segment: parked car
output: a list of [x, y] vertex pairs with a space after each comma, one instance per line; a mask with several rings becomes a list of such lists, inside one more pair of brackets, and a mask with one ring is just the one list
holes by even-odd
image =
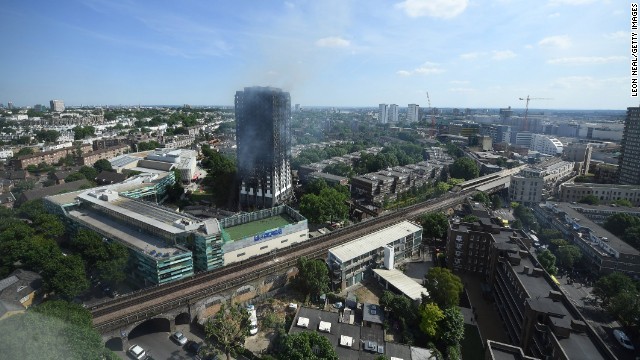
[[178, 331], [171, 335], [172, 340], [173, 340], [180, 345], [183, 346], [187, 343], [188, 339], [187, 338], [182, 332]]
[[184, 348], [188, 353], [196, 355], [198, 354], [201, 348], [201, 345], [196, 342], [192, 340], [188, 340]]
[[634, 350], [634, 346], [631, 342], [627, 335], [621, 330], [617, 329], [613, 331], [613, 334], [618, 343], [626, 349], [630, 350]]
[[135, 359], [141, 360], [146, 358], [146, 353], [144, 349], [138, 345], [133, 344], [128, 350], [128, 354]]

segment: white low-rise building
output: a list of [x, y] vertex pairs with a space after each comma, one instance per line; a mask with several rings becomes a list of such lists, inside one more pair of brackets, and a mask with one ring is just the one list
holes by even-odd
[[554, 156], [562, 154], [563, 150], [563, 144], [557, 139], [546, 135], [536, 134], [532, 134], [529, 149], [535, 151], [545, 154], [549, 155]]

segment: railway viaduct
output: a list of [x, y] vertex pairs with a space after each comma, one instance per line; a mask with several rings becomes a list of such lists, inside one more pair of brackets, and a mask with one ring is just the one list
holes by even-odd
[[508, 187], [508, 180], [513, 171], [505, 171], [497, 177], [490, 177], [486, 181], [470, 180], [471, 186], [458, 193], [450, 194], [354, 225], [308, 241], [285, 251], [281, 249], [279, 253], [264, 255], [202, 274], [197, 274], [193, 278], [141, 290], [95, 306], [90, 309], [94, 319], [94, 327], [102, 334], [103, 340], [110, 349], [125, 349], [128, 344], [128, 338], [133, 338], [150, 328], [160, 331], [173, 331], [177, 325], [188, 324], [215, 314], [223, 303], [246, 303], [270, 297], [285, 286], [297, 273], [296, 262], [299, 257], [304, 256], [311, 258], [324, 259], [329, 248], [406, 219], [414, 219], [425, 212], [442, 211], [460, 204], [478, 188], [488, 193], [493, 193]]

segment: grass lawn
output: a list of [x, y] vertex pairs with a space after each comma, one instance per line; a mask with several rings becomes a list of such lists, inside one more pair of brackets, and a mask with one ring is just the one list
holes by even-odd
[[279, 215], [264, 219], [243, 224], [223, 229], [229, 234], [232, 241], [238, 240], [253, 235], [261, 233], [267, 230], [278, 228], [291, 223], [286, 217]]
[[484, 345], [481, 340], [480, 335], [476, 327], [471, 325], [465, 324], [464, 338], [461, 343], [462, 351], [462, 358], [465, 360], [483, 360], [485, 352], [484, 351]]

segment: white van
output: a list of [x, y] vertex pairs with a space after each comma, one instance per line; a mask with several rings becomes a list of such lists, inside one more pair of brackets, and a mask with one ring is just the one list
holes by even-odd
[[255, 309], [254, 305], [248, 305], [247, 308], [248, 314], [249, 312], [250, 332], [249, 330], [250, 335], [254, 335], [258, 333], [257, 313]]

